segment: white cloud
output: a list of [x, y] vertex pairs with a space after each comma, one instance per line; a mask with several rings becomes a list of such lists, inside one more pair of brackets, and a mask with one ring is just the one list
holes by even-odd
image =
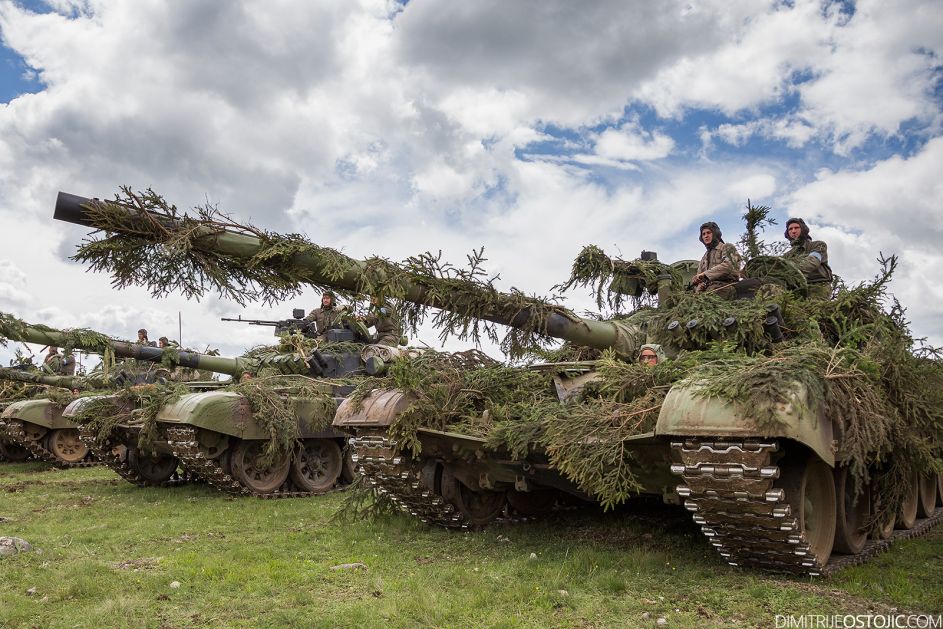
[[[396, 259], [432, 248], [458, 264], [468, 250], [485, 245], [502, 285], [541, 293], [566, 277], [578, 248], [593, 241], [626, 255], [657, 247], [664, 260], [701, 254], [691, 226], [713, 217], [731, 234], [745, 198], [773, 203], [796, 185], [790, 208], [828, 208], [821, 220], [835, 230], [835, 256], [852, 255], [854, 226], [912, 237], [928, 255], [936, 223], [931, 200], [942, 196], [929, 186], [940, 157], [936, 139], [912, 159], [894, 158], [865, 172], [829, 172], [805, 187], [805, 165], [747, 153], [721, 161], [708, 151], [693, 156], [686, 115], [696, 107], [733, 116], [702, 130], [703, 143], [724, 142], [747, 149], [753, 135], [799, 148], [826, 137], [844, 151], [876, 133], [895, 134], [905, 119], [929, 120], [940, 113], [926, 93], [934, 75], [924, 51], [941, 52], [934, 3], [911, 0], [899, 16], [863, 1], [852, 19], [822, 10], [820, 2], [643, 1], [507, 3], [491, 0], [460, 4], [414, 0], [404, 7], [384, 0], [246, 3], [93, 0], [55, 1], [59, 13], [36, 15], [7, 0], [0, 0], [0, 33], [49, 87], [0, 106], [0, 229], [19, 236], [2, 251], [29, 279], [1, 280], [0, 302], [25, 318], [98, 326], [110, 334], [129, 337], [140, 326], [166, 333], [183, 311], [186, 343], [199, 346], [224, 338], [224, 354], [271, 339], [265, 330], [223, 327], [217, 317], [237, 310], [219, 301], [151, 300], [142, 290], [112, 291], [105, 277], [89, 275], [60, 255], [80, 238], [83, 230], [49, 221], [56, 190], [107, 197], [122, 184], [154, 188], [183, 207], [208, 201], [271, 230], [298, 231], [359, 258], [375, 253]], [[895, 200], [893, 189], [913, 184], [920, 194], [899, 190], [901, 226], [867, 218]], [[262, 318], [283, 317], [294, 305], [310, 307], [318, 298], [310, 290], [276, 314], [257, 307], [247, 313]], [[643, 123], [633, 111], [639, 105], [674, 118]], [[882, 76], [867, 86], [868, 63]], [[589, 300], [576, 295], [573, 306], [589, 307]]]
[[669, 137], [658, 132], [648, 133], [638, 128], [638, 124], [626, 125], [619, 129], [611, 128], [606, 130], [597, 137], [596, 144], [596, 153], [605, 158], [622, 161], [644, 161], [661, 159], [669, 155], [674, 147], [674, 141]]

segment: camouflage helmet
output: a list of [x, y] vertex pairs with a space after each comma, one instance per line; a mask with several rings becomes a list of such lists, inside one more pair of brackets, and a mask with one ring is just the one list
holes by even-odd
[[702, 233], [706, 229], [710, 229], [713, 235], [712, 246], [715, 243], [720, 243], [724, 242], [722, 238], [722, 233], [717, 223], [713, 221], [709, 221], [702, 224], [699, 229], [699, 240], [703, 243]]
[[809, 238], [809, 228], [803, 219], [794, 217], [787, 220], [785, 227], [784, 236], [787, 240], [792, 240], [789, 236], [789, 226], [792, 224], [799, 224], [801, 229], [800, 239], [803, 240]]

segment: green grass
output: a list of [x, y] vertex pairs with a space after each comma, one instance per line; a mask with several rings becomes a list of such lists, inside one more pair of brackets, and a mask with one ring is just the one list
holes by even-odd
[[[19, 536], [34, 544], [37, 551], [0, 559], [0, 627], [184, 627], [188, 626], [337, 627], [435, 626], [562, 627], [654, 626], [658, 617], [666, 616], [669, 626], [773, 626], [776, 614], [887, 612], [891, 609], [939, 614], [943, 606], [943, 530], [902, 544], [865, 566], [852, 568], [828, 580], [788, 579], [743, 572], [721, 563], [682, 510], [645, 507], [607, 514], [586, 510], [556, 515], [542, 521], [501, 526], [477, 533], [458, 533], [429, 528], [405, 517], [343, 523], [331, 519], [343, 501], [342, 494], [294, 500], [231, 499], [201, 485], [162, 489], [137, 489], [103, 468], [57, 471], [38, 464], [1, 464], [0, 475], [0, 536]], [[331, 566], [360, 562], [366, 570], [333, 570]]]

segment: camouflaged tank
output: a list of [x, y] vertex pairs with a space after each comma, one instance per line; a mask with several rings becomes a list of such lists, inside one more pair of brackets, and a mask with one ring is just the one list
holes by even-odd
[[[87, 423], [77, 425], [83, 441], [97, 457], [132, 484], [164, 485], [184, 472], [205, 481], [228, 494], [291, 497], [322, 493], [353, 479], [352, 463], [344, 457], [347, 436], [330, 427], [337, 405], [353, 387], [345, 379], [382, 371], [386, 354], [398, 355], [402, 350], [355, 343], [355, 332], [341, 328], [325, 332], [327, 343], [305, 355], [281, 352], [274, 348], [259, 348], [246, 357], [229, 358], [168, 348], [164, 349], [112, 340], [106, 343], [116, 357], [163, 365], [147, 379], [130, 378], [131, 392], [147, 394], [154, 377], [180, 368], [230, 375], [235, 380], [263, 374], [276, 379], [276, 389], [294, 411], [296, 447], [268, 462], [264, 450], [272, 430], [255, 416], [249, 399], [220, 382], [195, 381], [179, 383], [191, 392], [177, 392], [156, 414], [157, 436], [141, 447], [141, 410], [131, 395], [108, 394], [79, 397], [58, 412], [60, 423], [73, 422], [88, 414], [82, 411], [108, 400], [123, 418], [102, 435]], [[89, 351], [103, 351], [101, 345], [83, 346], [64, 332], [26, 324], [6, 315], [0, 322], [0, 335], [10, 339], [41, 344], [59, 344]], [[329, 351], [333, 345], [345, 351]]]
[[[89, 449], [80, 439], [79, 426], [62, 415], [65, 408], [64, 400], [60, 396], [56, 399], [40, 397], [15, 401], [5, 405], [0, 416], [0, 437], [5, 437], [4, 451], [27, 453], [35, 459], [53, 463], [60, 467], [83, 467], [97, 464]], [[68, 395], [73, 391], [102, 388], [104, 384], [102, 378], [73, 376], [57, 376], [9, 368], [0, 368], [0, 380], [39, 385], [61, 389], [63, 395]]]
[[[784, 378], [787, 394], [768, 410], [773, 422], [761, 422], [752, 406], [704, 394], [712, 382], [686, 379], [670, 385], [650, 430], [619, 438], [621, 449], [631, 454], [631, 470], [638, 493], [685, 505], [720, 554], [732, 564], [814, 576], [862, 560], [889, 544], [890, 538], [918, 534], [943, 519], [941, 478], [927, 470], [911, 472], [899, 513], [884, 514], [876, 540], [867, 541], [874, 508], [869, 489], [857, 493], [849, 471], [855, 461], [876, 473], [895, 459], [892, 451], [879, 461], [875, 451], [850, 459], [844, 444], [852, 442], [839, 409], [812, 402], [814, 383]], [[593, 499], [538, 448], [516, 455], [483, 439], [448, 429], [416, 428], [419, 448], [404, 449], [389, 431], [414, 402], [407, 391], [381, 389], [360, 400], [342, 402], [333, 425], [355, 436], [351, 440], [361, 472], [403, 509], [428, 522], [459, 528], [485, 525], [510, 506], [527, 514], [550, 507], [559, 491]], [[658, 295], [658, 307], [642, 309], [626, 317], [607, 321], [583, 318], [559, 307], [529, 306], [516, 295], [503, 295], [453, 278], [445, 280], [395, 273], [397, 296], [401, 301], [449, 310], [462, 307], [448, 298], [451, 293], [483, 297], [470, 316], [564, 340], [576, 346], [610, 350], [626, 361], [634, 362], [642, 345], [659, 340], [673, 356], [678, 348], [696, 351], [698, 345], [743, 342], [737, 331], [749, 327], [770, 344], [788, 340], [816, 321], [809, 320], [790, 330], [782, 313], [803, 290], [788, 286], [754, 318], [745, 319], [719, 305], [705, 318], [672, 318], [667, 310], [679, 289], [678, 276], [691, 275], [690, 264], [654, 266], [641, 259], [634, 274], [630, 262], [618, 292]], [[355, 293], [363, 291], [368, 264], [313, 245], [297, 246], [285, 255], [266, 255], [273, 237], [248, 229], [223, 229], [209, 221], [182, 220], [173, 212], [157, 212], [60, 193], [55, 218], [108, 232], [105, 238], [160, 246], [168, 234], [186, 224], [190, 246], [220, 263], [252, 264], [271, 273], [272, 281], [293, 280]], [[598, 378], [593, 361], [533, 367], [553, 374], [559, 400], [564, 403]], [[119, 273], [123, 284], [146, 284], [157, 294], [167, 289], [128, 265]], [[748, 300], [763, 280], [757, 275], [741, 296]], [[706, 327], [710, 343], [685, 341], [699, 337]], [[192, 284], [183, 288], [201, 294]], [[594, 447], [589, 436], [582, 445]]]
[[[27, 460], [31, 458], [31, 454], [29, 450], [16, 443], [5, 438], [2, 429], [0, 429], [0, 463], [5, 462], [19, 462]], [[12, 403], [31, 395], [28, 389], [28, 385], [24, 386], [11, 382], [3, 387], [3, 391], [0, 395], [0, 414]]]

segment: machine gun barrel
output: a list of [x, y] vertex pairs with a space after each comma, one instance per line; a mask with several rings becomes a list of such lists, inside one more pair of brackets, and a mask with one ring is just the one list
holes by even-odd
[[244, 319], [240, 317], [234, 318], [229, 318], [223, 317], [220, 321], [229, 322], [234, 322], [247, 323], [251, 325], [274, 327], [278, 326], [282, 322], [278, 321], [261, 320], [253, 319]]
[[[517, 328], [526, 328], [543, 316], [540, 330], [550, 336], [581, 345], [599, 348], [615, 348], [621, 355], [633, 355], [644, 341], [637, 338], [636, 330], [621, 323], [582, 318], [565, 311], [555, 311], [542, 315], [534, 308], [526, 306], [512, 313], [484, 308], [474, 314], [477, 318]], [[328, 254], [312, 248], [292, 255], [287, 262], [304, 282], [356, 293], [362, 291], [361, 278], [367, 263], [332, 251]], [[232, 259], [248, 261], [261, 251], [263, 246], [262, 240], [254, 235], [207, 225], [195, 228], [192, 244], [195, 249]], [[115, 203], [59, 192], [53, 218], [97, 229], [91, 218], [90, 208], [106, 202], [111, 209], [120, 208], [127, 211], [129, 222], [142, 216], [140, 210]], [[405, 282], [405, 301], [446, 310], [449, 306], [436, 297], [436, 292], [419, 282]], [[487, 288], [468, 285], [467, 291], [482, 290], [481, 304], [491, 303], [494, 292], [486, 294]], [[170, 226], [174, 219], [156, 214], [150, 214], [148, 219]], [[280, 258], [266, 263], [274, 265], [285, 265], [285, 260]], [[147, 235], [135, 231], [134, 235], [147, 240]]]

